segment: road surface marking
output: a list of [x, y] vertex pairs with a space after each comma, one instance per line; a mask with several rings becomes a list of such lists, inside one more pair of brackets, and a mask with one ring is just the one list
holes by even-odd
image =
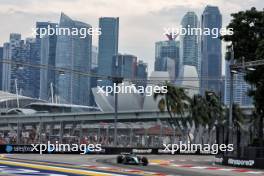
[[168, 166], [175, 167], [183, 168], [196, 169], [213, 170], [221, 171], [232, 172], [240, 173], [253, 174], [264, 174], [264, 171], [258, 171], [242, 168], [225, 168], [214, 166], [198, 166], [190, 164], [174, 164], [172, 160], [168, 161], [169, 160], [151, 160], [150, 165]]
[[52, 171], [68, 173], [84, 175], [93, 176], [123, 176], [125, 175], [116, 174], [104, 173], [93, 171], [82, 170], [78, 169], [64, 168], [53, 166], [49, 166], [37, 164], [33, 164], [23, 163], [16, 162], [4, 160], [0, 160], [0, 164], [6, 165], [17, 166], [25, 167], [30, 168], [45, 170]]

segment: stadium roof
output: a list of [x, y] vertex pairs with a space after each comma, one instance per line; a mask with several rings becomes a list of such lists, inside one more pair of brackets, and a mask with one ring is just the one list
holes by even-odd
[[[15, 94], [13, 94], [8, 92], [0, 91], [0, 102], [5, 102], [6, 101], [13, 100], [17, 99], [17, 95]], [[18, 95], [18, 98], [21, 99], [34, 99], [29, 97], [24, 96]]]

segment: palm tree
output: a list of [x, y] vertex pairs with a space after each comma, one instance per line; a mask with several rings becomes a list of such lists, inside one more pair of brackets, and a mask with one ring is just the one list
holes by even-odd
[[[178, 127], [182, 135], [184, 135], [183, 129], [181, 127], [178, 120], [175, 117], [175, 115], [179, 115], [183, 123], [184, 120], [183, 117], [187, 110], [189, 105], [188, 104], [188, 100], [189, 98], [183, 88], [176, 87], [171, 84], [167, 82], [166, 81], [165, 86], [167, 86], [167, 93], [158, 93], [154, 94], [154, 99], [157, 100], [159, 96], [159, 98], [158, 107], [161, 112], [167, 111], [170, 116], [170, 123], [171, 125], [174, 124]], [[190, 136], [188, 134], [189, 139], [191, 140]]]
[[202, 96], [198, 94], [197, 94], [190, 98], [190, 99], [189, 105], [190, 103], [189, 109], [190, 119], [194, 122], [195, 128], [195, 129], [199, 129], [201, 126], [205, 128], [209, 121], [208, 109], [206, 99]]
[[237, 104], [233, 104], [233, 112], [232, 110], [233, 114], [233, 119], [232, 119], [234, 126], [236, 130], [236, 136], [237, 140], [236, 138], [237, 146], [237, 156], [240, 156], [240, 145], [241, 139], [240, 141], [241, 137], [241, 128], [244, 122], [244, 115], [239, 105]]
[[191, 118], [194, 122], [195, 126], [198, 127], [199, 125], [206, 126], [204, 125], [208, 124], [209, 118], [208, 114], [207, 103], [203, 96], [202, 96], [198, 94], [196, 95], [194, 95], [190, 100], [190, 104], [189, 109]]
[[219, 97], [213, 92], [206, 92], [205, 97], [207, 107], [208, 111], [208, 127], [209, 139], [211, 136], [211, 134], [210, 134], [213, 128], [217, 124], [222, 124], [224, 121], [225, 113], [223, 104], [221, 102]]

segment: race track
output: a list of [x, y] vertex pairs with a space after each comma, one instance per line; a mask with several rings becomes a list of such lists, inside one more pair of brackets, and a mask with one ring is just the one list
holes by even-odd
[[166, 155], [149, 155], [147, 156], [150, 162], [149, 166], [140, 166], [130, 165], [116, 164], [116, 155], [74, 155], [52, 154], [43, 155], [33, 154], [21, 154], [17, 155], [9, 154], [7, 155], [1, 155], [0, 160], [0, 175], [11, 176], [17, 175], [30, 176], [39, 175], [44, 176], [74, 176], [79, 175], [102, 176], [137, 176], [141, 175], [170, 176], [222, 176], [240, 175], [243, 176], [264, 175], [264, 171], [250, 169], [236, 168], [214, 165], [213, 162], [214, 157], [210, 156], [174, 155], [176, 156]]

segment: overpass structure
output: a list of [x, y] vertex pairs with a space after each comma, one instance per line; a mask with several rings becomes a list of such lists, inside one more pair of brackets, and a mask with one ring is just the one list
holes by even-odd
[[[105, 145], [111, 144], [110, 139], [113, 135], [114, 125], [114, 112], [90, 112], [88, 113], [46, 113], [40, 114], [18, 115], [8, 115], [0, 116], [0, 134], [6, 137], [13, 139], [16, 144], [25, 144], [33, 133], [35, 135], [34, 139], [40, 143], [46, 140], [56, 139], [62, 143], [62, 141], [76, 140], [81, 141], [85, 136], [88, 137], [94, 136], [99, 137], [104, 135], [108, 142]], [[122, 111], [118, 113], [118, 123], [117, 125], [119, 133], [120, 141], [124, 141], [131, 146], [132, 146], [135, 141], [145, 144], [149, 132], [150, 133], [154, 133], [149, 138], [151, 142], [148, 145], [154, 146], [160, 144], [162, 137], [168, 137], [171, 135], [166, 133], [166, 129], [171, 126], [168, 124], [169, 114], [166, 112], [163, 113], [158, 111]], [[176, 130], [172, 130], [173, 140], [177, 134]], [[246, 108], [245, 110], [249, 115], [252, 109], [250, 108]], [[144, 133], [140, 134], [138, 132], [143, 129]], [[151, 131], [151, 129], [155, 130], [155, 133]], [[179, 116], [175, 116], [175, 118], [179, 118]], [[188, 114], [186, 114], [185, 119]]]
[[[26, 143], [24, 139], [29, 138], [33, 134], [37, 134], [38, 138], [36, 139], [41, 143], [42, 140], [54, 138], [62, 143], [63, 140], [76, 140], [81, 141], [85, 135], [87, 137], [95, 136], [99, 137], [102, 136], [106, 136], [106, 139], [110, 139], [109, 137], [113, 136], [114, 112], [90, 112], [88, 113], [51, 113], [23, 115], [10, 115], [0, 116], [0, 134], [14, 139], [16, 144]], [[120, 137], [121, 137], [120, 141], [126, 141], [128, 137], [131, 145], [133, 144], [132, 140], [134, 135], [134, 130], [145, 128], [150, 128], [158, 124], [162, 124], [161, 120], [162, 121], [167, 121], [170, 117], [168, 113], [163, 113], [155, 111], [124, 111], [118, 113], [118, 122], [117, 126], [119, 130]], [[162, 136], [162, 128], [160, 134]], [[109, 142], [107, 140], [107, 145]]]
[[[41, 123], [63, 122], [81, 122], [85, 121], [93, 123], [100, 122], [113, 122], [114, 120], [114, 112], [89, 112], [85, 113], [82, 112], [78, 113], [47, 113], [39, 114], [17, 115], [8, 115], [0, 116], [0, 126], [7, 124], [22, 123], [36, 123], [43, 122]], [[149, 121], [156, 121], [157, 119], [162, 120], [168, 120], [170, 117], [168, 113], [167, 112], [151, 111], [147, 111], [142, 110], [138, 111], [119, 111], [118, 114], [118, 121], [121, 122], [136, 122], [140, 121], [144, 122]], [[252, 113], [252, 107], [241, 107], [243, 112], [247, 115], [250, 116]], [[175, 115], [175, 118], [179, 118], [179, 116]]]
[[[47, 113], [41, 114], [19, 115], [10, 115], [0, 116], [0, 125], [19, 123], [37, 123], [41, 122], [44, 123], [65, 122], [83, 122], [85, 121], [93, 123], [94, 122], [113, 122], [114, 118], [114, 112], [90, 112], [88, 113], [55, 113], [51, 114]], [[169, 119], [170, 117], [168, 113], [164, 112], [165, 113], [154, 111], [124, 111], [118, 113], [118, 121], [121, 122], [150, 121], [154, 121], [158, 119], [163, 120]]]

